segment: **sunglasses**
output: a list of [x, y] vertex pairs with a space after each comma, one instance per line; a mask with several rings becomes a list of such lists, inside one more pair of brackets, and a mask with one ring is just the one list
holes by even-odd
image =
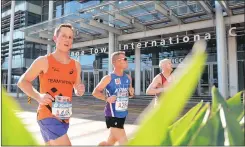
[[125, 58], [116, 59], [118, 60], [122, 60], [127, 61], [127, 60], [126, 56]]

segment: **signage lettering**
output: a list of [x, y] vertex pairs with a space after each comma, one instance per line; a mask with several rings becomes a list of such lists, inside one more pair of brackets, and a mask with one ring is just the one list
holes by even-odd
[[[211, 34], [209, 33], [205, 33], [204, 36], [200, 36], [200, 34], [195, 34], [192, 36], [184, 36], [180, 37], [177, 34], [175, 38], [171, 37], [170, 37], [167, 39], [155, 40], [142, 42], [138, 42], [134, 43], [134, 42], [127, 44], [121, 45], [123, 44], [119, 44], [119, 49], [124, 50], [134, 50], [135, 48], [139, 48], [139, 49], [148, 47], [163, 46], [170, 44], [188, 43], [190, 41], [194, 41], [194, 42], [199, 40], [202, 38], [206, 40], [210, 40], [211, 38]], [[90, 48], [90, 54], [108, 53], [108, 47], [103, 47], [101, 48]], [[84, 50], [79, 50], [81, 51], [73, 51], [71, 52], [71, 56], [79, 56], [84, 55]], [[234, 37], [238, 35], [235, 33], [236, 27], [231, 27], [228, 32], [228, 35]], [[122, 47], [124, 48], [121, 48]]]

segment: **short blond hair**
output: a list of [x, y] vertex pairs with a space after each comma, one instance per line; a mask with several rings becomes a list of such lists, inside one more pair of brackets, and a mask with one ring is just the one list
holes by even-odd
[[112, 52], [111, 58], [111, 62], [112, 64], [114, 60], [115, 61], [119, 55], [123, 54], [124, 56], [125, 54], [125, 52], [123, 51], [118, 51], [113, 53]]
[[166, 58], [162, 60], [159, 62], [159, 68], [161, 69], [163, 64], [167, 63], [166, 62], [166, 61], [170, 61], [170, 59]]
[[54, 36], [58, 36], [61, 28], [63, 27], [70, 28], [73, 32], [74, 34], [74, 29], [72, 25], [69, 23], [64, 23], [66, 24], [61, 24], [57, 27], [56, 27], [54, 32]]

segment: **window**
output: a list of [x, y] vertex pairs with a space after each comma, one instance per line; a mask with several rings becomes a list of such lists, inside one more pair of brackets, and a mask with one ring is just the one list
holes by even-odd
[[48, 20], [48, 14], [44, 14], [43, 16], [42, 14], [42, 21], [44, 21]]
[[49, 6], [47, 5], [46, 4], [43, 8], [42, 12], [44, 13], [42, 14], [48, 14], [49, 10]]
[[43, 0], [43, 5], [48, 5], [49, 3], [49, 1], [47, 0]]
[[40, 0], [28, 0], [28, 2], [33, 4], [36, 5], [40, 6], [42, 3], [42, 1]]
[[40, 22], [41, 20], [41, 16], [40, 15], [29, 12], [28, 13], [28, 21], [27, 26], [29, 26]]

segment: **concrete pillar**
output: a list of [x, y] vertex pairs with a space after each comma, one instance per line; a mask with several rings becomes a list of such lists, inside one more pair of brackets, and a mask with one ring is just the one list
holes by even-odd
[[[53, 6], [54, 8], [53, 4], [54, 4], [53, 0], [50, 0], [49, 3], [49, 10], [48, 19], [49, 21], [53, 19]], [[47, 54], [51, 53], [52, 51], [52, 46], [51, 45], [47, 45]], [[49, 38], [48, 40], [50, 40]]]
[[217, 53], [217, 57], [218, 75], [218, 87], [219, 91], [224, 98], [228, 98], [228, 81], [227, 62], [227, 53], [226, 36], [225, 25], [224, 21], [223, 12], [222, 8], [218, 1], [215, 1], [216, 21], [215, 19], [216, 25], [216, 35]]
[[[228, 53], [229, 61], [228, 59], [229, 63], [229, 96], [231, 96], [235, 95], [238, 91], [238, 71], [237, 54], [237, 43], [236, 36], [229, 36], [228, 39]], [[235, 31], [233, 30], [234, 32], [231, 33], [235, 34]]]
[[140, 48], [137, 48], [136, 46], [135, 51], [135, 95], [140, 95], [141, 87], [141, 52]]
[[[112, 72], [113, 71], [113, 67], [111, 61], [111, 55], [115, 50], [115, 34], [111, 32], [109, 32], [109, 41], [108, 56], [108, 73]], [[109, 15], [109, 21], [112, 21], [113, 20], [113, 16]], [[113, 10], [113, 5], [109, 5], [109, 10]], [[109, 22], [109, 26], [114, 27], [114, 25], [110, 23]]]
[[12, 58], [13, 42], [13, 38], [14, 28], [14, 24], [15, 8], [15, 1], [13, 1], [15, 0], [11, 1], [11, 10], [10, 25], [10, 32], [9, 45], [9, 49], [8, 64], [8, 79], [7, 92], [11, 92], [11, 79], [12, 75], [11, 77], [12, 73]]
[[114, 51], [114, 33], [110, 32], [109, 33], [109, 43], [108, 58], [108, 71], [109, 73], [113, 71], [113, 66], [111, 60], [111, 56]]

